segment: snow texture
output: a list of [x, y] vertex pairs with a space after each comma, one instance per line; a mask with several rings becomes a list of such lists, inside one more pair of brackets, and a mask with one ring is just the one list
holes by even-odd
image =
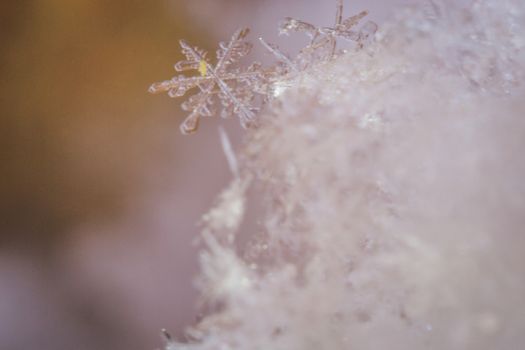
[[[248, 131], [237, 175], [204, 220], [202, 270], [198, 283], [205, 302], [215, 310], [188, 331], [188, 342], [168, 341], [167, 349], [248, 350], [367, 349], [520, 349], [525, 347], [525, 157], [524, 81], [525, 67], [525, 3], [521, 0], [496, 0], [476, 1], [464, 9], [451, 0], [401, 10], [375, 34], [374, 42], [312, 67], [301, 73], [259, 116], [259, 127]], [[262, 188], [264, 211], [257, 217], [264, 227], [251, 234], [250, 244], [239, 248], [235, 238], [245, 210], [247, 189]]]

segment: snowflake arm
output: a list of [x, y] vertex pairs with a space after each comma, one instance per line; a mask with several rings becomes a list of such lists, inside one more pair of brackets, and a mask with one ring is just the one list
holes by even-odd
[[337, 0], [336, 14], [335, 25], [336, 27], [340, 25], [342, 21], [343, 11], [343, 0]]
[[182, 109], [186, 111], [191, 111], [190, 115], [186, 118], [180, 126], [181, 133], [186, 134], [190, 134], [196, 132], [198, 128], [200, 119], [201, 117], [212, 116], [213, 114], [209, 107], [211, 104], [211, 96], [210, 91], [204, 90], [199, 93], [190, 97], [189, 99], [182, 104]]
[[149, 92], [154, 94], [158, 93], [167, 92], [169, 96], [174, 98], [183, 96], [187, 91], [192, 89], [207, 81], [211, 80], [210, 78], [200, 77], [186, 77], [182, 75], [173, 78], [162, 82], [152, 84], [149, 89]]
[[249, 28], [244, 28], [236, 31], [230, 40], [229, 44], [221, 43], [219, 44], [220, 48], [217, 52], [217, 57], [218, 61], [216, 67], [216, 71], [219, 73], [223, 73], [228, 66], [236, 62], [240, 59], [245, 56], [251, 51], [252, 47], [250, 43], [243, 41], [250, 31]]

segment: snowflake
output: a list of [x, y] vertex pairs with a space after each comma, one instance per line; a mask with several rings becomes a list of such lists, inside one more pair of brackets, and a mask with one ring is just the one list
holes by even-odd
[[214, 107], [219, 100], [221, 118], [226, 118], [236, 114], [245, 129], [255, 123], [255, 117], [260, 105], [267, 102], [292, 86], [298, 74], [316, 62], [324, 62], [333, 58], [336, 52], [337, 39], [341, 38], [357, 43], [358, 47], [362, 47], [367, 39], [377, 31], [377, 25], [369, 20], [358, 32], [353, 30], [368, 13], [364, 11], [343, 21], [343, 0], [337, 0], [336, 20], [334, 27], [317, 27], [309, 23], [288, 17], [280, 26], [280, 33], [303, 32], [309, 36], [311, 41], [293, 60], [276, 46], [260, 39], [261, 44], [278, 59], [275, 65], [264, 69], [257, 61], [245, 69], [230, 67], [251, 52], [252, 45], [243, 39], [250, 33], [248, 28], [237, 30], [228, 43], [221, 42], [217, 51], [217, 62], [214, 67], [206, 57], [206, 52], [181, 40], [180, 45], [187, 60], [177, 62], [174, 67], [177, 72], [196, 70], [199, 74], [195, 76], [178, 75], [169, 80], [152, 84], [148, 92], [154, 93], [167, 92], [170, 97], [182, 97], [190, 90], [198, 88], [198, 92], [182, 103], [182, 109], [190, 113], [180, 126], [181, 132], [185, 134], [193, 133], [198, 129], [200, 118], [213, 116], [216, 111]]
[[250, 33], [248, 28], [237, 30], [228, 43], [221, 42], [217, 51], [217, 64], [213, 66], [206, 57], [207, 53], [201, 49], [192, 47], [183, 40], [179, 42], [186, 60], [177, 62], [174, 67], [176, 71], [181, 72], [191, 70], [197, 70], [201, 75], [189, 77], [180, 75], [166, 81], [155, 83], [150, 87], [149, 92], [153, 93], [168, 92], [169, 97], [183, 97], [189, 89], [199, 88], [199, 92], [191, 97], [182, 104], [182, 109], [191, 112], [181, 125], [180, 129], [183, 134], [189, 134], [194, 132], [198, 129], [200, 118], [214, 116], [213, 104], [216, 99], [220, 100], [222, 108], [221, 116], [225, 118], [234, 115], [238, 116], [243, 127], [247, 127], [254, 122], [256, 109], [254, 105], [257, 93], [263, 93], [264, 87], [264, 74], [259, 63], [254, 63], [245, 70], [237, 69], [230, 69], [232, 65], [248, 54], [253, 46], [243, 39]]
[[359, 31], [352, 30], [358, 25], [362, 18], [368, 15], [368, 11], [363, 11], [356, 15], [349, 17], [343, 21], [343, 0], [337, 0], [337, 6], [335, 23], [333, 27], [319, 27], [303, 21], [288, 17], [282, 22], [279, 29], [281, 34], [288, 34], [291, 32], [304, 32], [311, 40], [310, 44], [302, 50], [300, 55], [311, 57], [303, 60], [312, 60], [311, 56], [315, 53], [320, 53], [323, 59], [330, 59], [334, 57], [336, 50], [337, 38], [340, 38], [357, 43], [358, 47], [362, 47], [365, 41], [376, 32], [378, 27], [376, 23], [369, 21], [363, 25]]

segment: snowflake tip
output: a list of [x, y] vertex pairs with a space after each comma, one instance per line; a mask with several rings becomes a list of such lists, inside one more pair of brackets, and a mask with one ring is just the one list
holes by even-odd
[[177, 72], [181, 72], [189, 70], [195, 70], [199, 68], [199, 63], [197, 63], [190, 61], [178, 61], [174, 66], [174, 68]]
[[279, 25], [279, 35], [289, 35], [290, 32], [303, 32], [310, 37], [314, 36], [317, 29], [316, 27], [309, 23], [289, 17], [286, 17]]
[[155, 94], [168, 91], [171, 87], [171, 81], [167, 80], [169, 81], [165, 81], [159, 82], [154, 83], [149, 87], [148, 92], [152, 94]]
[[250, 33], [250, 29], [246, 27], [247, 28], [242, 28], [237, 31], [234, 35], [234, 38], [237, 38], [235, 39], [240, 40], [244, 38]]
[[187, 135], [193, 134], [194, 133], [198, 130], [200, 118], [198, 114], [194, 113], [193, 113], [188, 116], [180, 126], [180, 130], [182, 134]]
[[285, 17], [283, 21], [280, 23], [278, 28], [279, 30], [279, 35], [289, 35], [289, 33], [293, 26], [295, 20], [293, 18], [289, 17]]
[[361, 19], [362, 19], [368, 15], [369, 13], [366, 9], [358, 14], [350, 17], [343, 21], [343, 23], [342, 23], [344, 27], [349, 28], [353, 27], [359, 23]]
[[361, 29], [359, 33], [359, 41], [365, 41], [376, 33], [378, 29], [378, 25], [374, 22], [372, 21], [368, 21]]

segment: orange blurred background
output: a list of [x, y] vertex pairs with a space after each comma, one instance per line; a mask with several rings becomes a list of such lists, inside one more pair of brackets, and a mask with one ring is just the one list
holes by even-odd
[[[214, 52], [217, 40], [224, 40], [239, 26], [253, 25], [254, 37], [271, 35], [276, 43], [276, 21], [288, 15], [332, 21], [334, 7], [323, 1], [169, 0], [154, 1], [122, 0], [22, 0], [0, 2], [0, 35], [2, 47], [0, 58], [1, 141], [2, 179], [0, 187], [0, 349], [77, 349], [153, 349], [160, 346], [159, 329], [166, 327], [180, 338], [184, 327], [196, 319], [195, 296], [192, 280], [198, 270], [194, 238], [198, 231], [196, 223], [230, 179], [217, 134], [218, 123], [225, 125], [236, 146], [242, 134], [236, 120], [205, 120], [196, 136], [186, 137], [179, 134], [178, 127], [184, 115], [177, 100], [146, 94], [151, 82], [167, 79], [175, 74], [171, 67], [181, 56], [177, 42], [181, 38]], [[352, 2], [348, 13], [368, 8], [379, 22], [392, 8], [406, 0]]]
[[211, 204], [215, 194], [227, 183], [229, 176], [223, 161], [214, 122], [204, 124], [200, 134], [190, 138], [179, 136], [178, 127], [182, 115], [178, 104], [168, 98], [148, 95], [147, 88], [154, 81], [171, 77], [173, 63], [181, 58], [177, 43], [181, 37], [211, 48], [214, 41], [205, 25], [191, 18], [187, 4], [179, 1], [160, 1], [38, 0], [34, 1], [1, 2], [0, 7], [2, 44], [0, 94], [2, 101], [2, 160], [0, 244], [0, 349], [151, 349], [160, 344], [159, 329], [166, 326], [177, 334], [194, 318], [192, 277], [197, 270], [193, 235], [198, 231], [194, 224]]

